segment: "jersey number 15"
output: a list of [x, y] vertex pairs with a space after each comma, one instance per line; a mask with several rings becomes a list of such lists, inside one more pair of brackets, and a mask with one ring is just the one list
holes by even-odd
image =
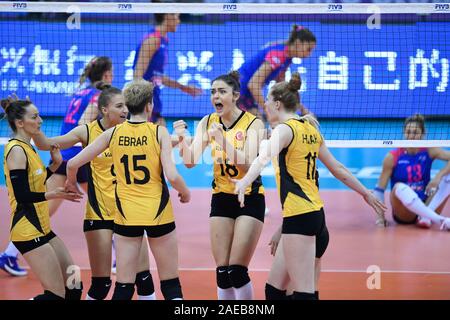
[[[130, 184], [134, 183], [135, 184], [142, 185], [148, 183], [150, 180], [150, 172], [148, 168], [144, 166], [138, 164], [138, 161], [145, 160], [146, 160], [146, 155], [134, 155], [132, 156], [133, 162], [133, 166], [132, 170], [135, 172], [139, 171], [143, 173], [144, 177], [142, 179], [138, 179], [134, 178], [132, 183], [131, 178], [129, 164], [129, 156], [124, 154], [120, 160], [120, 161], [124, 166], [124, 170], [126, 182], [126, 184]], [[114, 170], [114, 166], [112, 166], [111, 169], [111, 174], [116, 177]]]

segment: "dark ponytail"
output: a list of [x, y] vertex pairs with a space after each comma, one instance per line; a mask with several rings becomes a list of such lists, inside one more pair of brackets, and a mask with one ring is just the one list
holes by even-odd
[[15, 120], [22, 120], [26, 112], [26, 108], [32, 104], [32, 102], [28, 100], [21, 100], [1, 99], [1, 107], [4, 109], [5, 117], [8, 121], [9, 125], [14, 132], [18, 131], [16, 126]]
[[79, 84], [81, 85], [88, 79], [93, 83], [101, 81], [105, 72], [112, 70], [112, 62], [110, 58], [105, 56], [100, 57], [95, 57], [86, 65], [82, 74], [79, 80]]
[[288, 41], [288, 45], [294, 43], [297, 39], [301, 41], [302, 42], [309, 42], [316, 43], [316, 38], [312, 32], [307, 28], [294, 24], [291, 31]]
[[299, 105], [299, 95], [298, 91], [299, 91], [302, 83], [300, 75], [298, 72], [293, 72], [290, 81], [288, 82], [285, 81], [277, 83], [271, 87], [271, 94], [274, 100], [275, 101], [279, 101], [283, 103], [285, 110], [290, 112], [294, 112], [298, 109]]
[[102, 108], [108, 106], [113, 96], [122, 94], [121, 90], [115, 87], [114, 88], [111, 84], [104, 82], [101, 81], [94, 83], [94, 87], [101, 91], [102, 91], [98, 99], [98, 110], [101, 115], [102, 113]]
[[233, 90], [233, 92], [240, 92], [240, 75], [238, 71], [234, 70], [232, 71], [231, 71], [227, 74], [221, 75], [214, 79], [213, 82], [220, 80], [224, 82], [230, 86]]

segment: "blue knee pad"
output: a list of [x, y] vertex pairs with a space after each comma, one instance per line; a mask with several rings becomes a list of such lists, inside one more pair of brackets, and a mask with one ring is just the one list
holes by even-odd
[[160, 282], [161, 286], [161, 291], [165, 299], [166, 300], [181, 299], [183, 298], [181, 286], [180, 282], [178, 277], [173, 279], [163, 280]]
[[239, 288], [245, 285], [250, 282], [250, 279], [248, 275], [248, 268], [244, 266], [238, 265], [231, 265], [228, 272], [230, 281], [233, 287], [235, 288]]
[[137, 290], [138, 295], [144, 296], [148, 296], [154, 293], [154, 287], [153, 280], [151, 274], [149, 270], [145, 270], [147, 271], [143, 271], [136, 274], [136, 278], [135, 282]]
[[96, 300], [104, 300], [108, 294], [111, 287], [112, 282], [110, 278], [108, 277], [92, 277], [91, 280], [91, 285], [88, 292], [89, 297], [90, 297]]
[[228, 272], [229, 271], [229, 267], [227, 266], [221, 266], [216, 268], [216, 276], [217, 286], [222, 289], [228, 289], [232, 287]]

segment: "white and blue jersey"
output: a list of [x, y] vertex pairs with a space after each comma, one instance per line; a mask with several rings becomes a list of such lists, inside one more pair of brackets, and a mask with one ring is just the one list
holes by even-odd
[[264, 81], [264, 85], [268, 85], [273, 80], [277, 78], [279, 74], [287, 69], [292, 62], [292, 58], [288, 57], [288, 48], [287, 44], [278, 42], [277, 44], [272, 42], [263, 47], [257, 54], [243, 64], [239, 70], [241, 78], [241, 89], [240, 93], [241, 97], [241, 107], [247, 109], [257, 107], [257, 105], [248, 87], [250, 80], [264, 62], [268, 62], [273, 70]]
[[393, 188], [396, 183], [401, 182], [406, 184], [414, 190], [423, 201], [425, 201], [427, 197], [425, 193], [425, 190], [430, 180], [431, 167], [433, 160], [430, 156], [426, 148], [421, 148], [417, 154], [408, 154], [406, 149], [400, 148], [390, 151], [394, 158], [394, 165], [391, 177], [391, 188]]
[[[61, 130], [61, 135], [66, 134], [79, 125], [79, 121], [86, 109], [90, 104], [97, 104], [99, 95], [100, 95], [101, 91], [92, 86], [89, 86], [84, 88], [77, 91], [73, 96], [68, 107], [63, 123]], [[68, 161], [79, 153], [82, 149], [81, 147], [75, 146], [64, 150], [60, 150], [64, 161]]]
[[168, 60], [168, 38], [161, 35], [160, 31], [155, 30], [144, 36], [144, 38], [139, 45], [136, 50], [135, 61], [134, 59], [133, 69], [135, 69], [141, 48], [143, 42], [147, 39], [151, 37], [159, 38], [160, 42], [160, 45], [153, 55], [143, 75], [143, 79], [151, 82], [154, 84], [153, 103], [154, 103], [153, 110], [154, 113], [160, 113], [162, 108], [160, 97], [160, 87], [162, 84], [162, 77], [164, 74], [164, 69], [167, 64]]

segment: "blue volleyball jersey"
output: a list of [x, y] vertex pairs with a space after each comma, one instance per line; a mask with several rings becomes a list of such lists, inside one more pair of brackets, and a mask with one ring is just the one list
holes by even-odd
[[403, 182], [413, 189], [424, 202], [427, 197], [425, 194], [425, 189], [430, 180], [431, 167], [433, 160], [430, 156], [426, 148], [421, 148], [417, 154], [408, 154], [406, 149], [401, 148], [390, 151], [394, 158], [394, 166], [391, 178], [391, 189], [398, 182]]
[[143, 75], [144, 79], [153, 83], [155, 87], [154, 92], [154, 112], [161, 112], [161, 105], [159, 101], [160, 89], [161, 84], [162, 86], [162, 77], [164, 74], [164, 69], [167, 64], [168, 60], [168, 38], [161, 35], [160, 31], [155, 30], [145, 36], [136, 49], [136, 53], [133, 65], [133, 69], [135, 69], [141, 48], [143, 42], [150, 37], [155, 37], [160, 39], [160, 47], [156, 51], [153, 56], [148, 66]]
[[[87, 107], [91, 104], [97, 104], [99, 95], [100, 95], [101, 91], [97, 89], [92, 86], [88, 86], [88, 87], [78, 90], [73, 96], [68, 107], [63, 123], [61, 130], [61, 135], [66, 134], [79, 125], [79, 121]], [[75, 146], [68, 149], [61, 150], [63, 160], [69, 160], [79, 153], [82, 149], [81, 147]]]
[[244, 98], [252, 96], [248, 88], [248, 85], [252, 77], [264, 62], [267, 62], [271, 65], [272, 71], [268, 77], [263, 81], [267, 85], [271, 81], [277, 78], [281, 71], [285, 71], [292, 62], [292, 58], [289, 58], [287, 53], [288, 47], [285, 43], [269, 43], [264, 47], [254, 56], [243, 64], [239, 70], [241, 78], [241, 96]]

